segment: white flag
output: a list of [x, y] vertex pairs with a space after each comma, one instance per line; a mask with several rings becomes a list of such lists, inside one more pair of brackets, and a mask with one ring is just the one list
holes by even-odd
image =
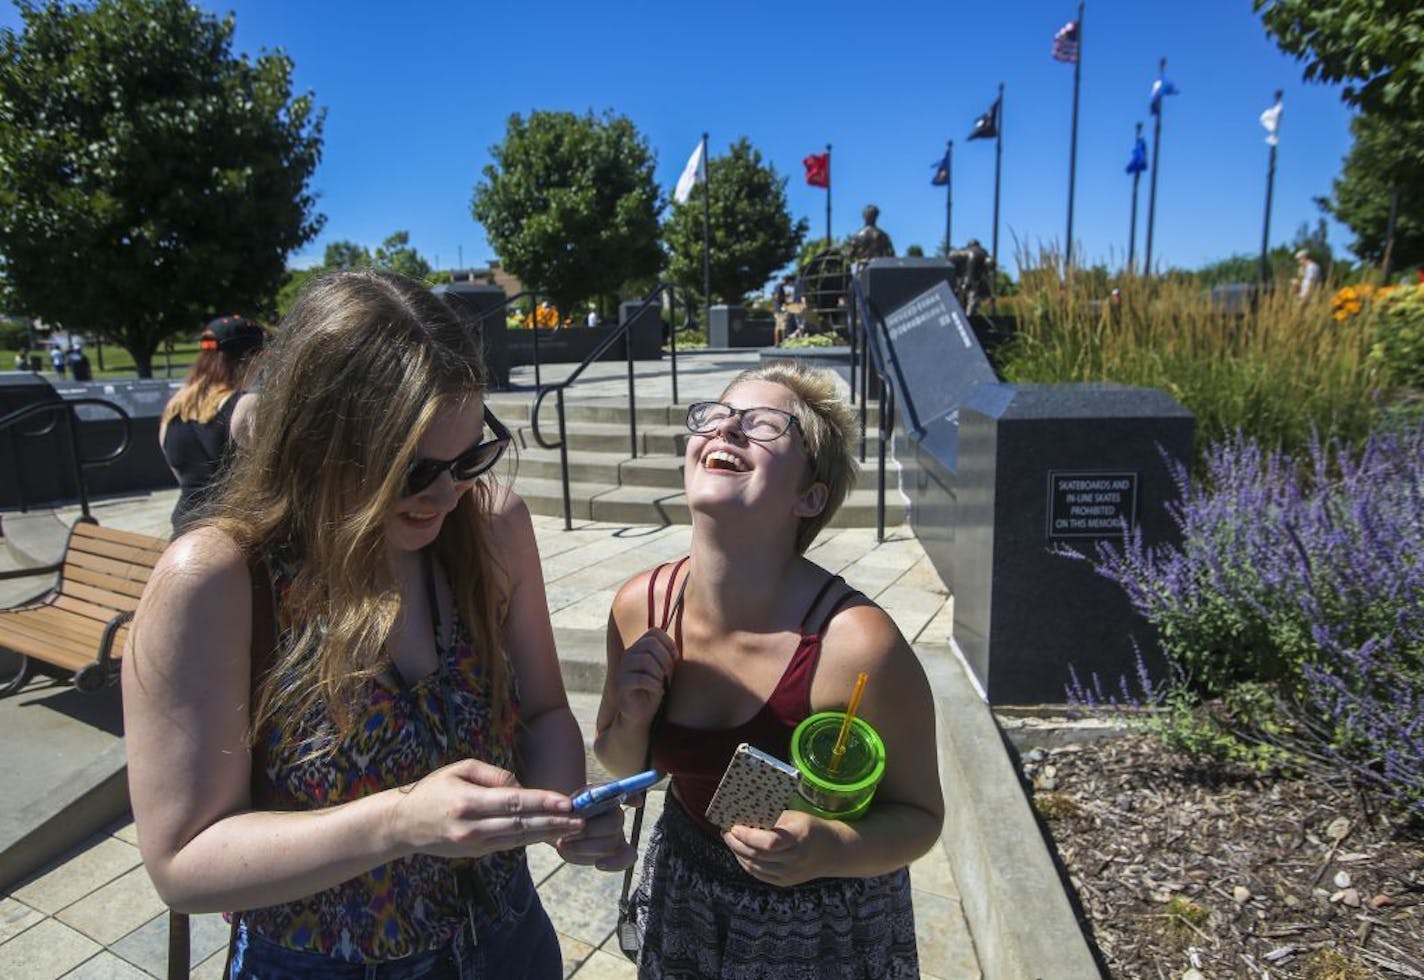
[[673, 196], [674, 201], [679, 204], [685, 204], [688, 200], [692, 190], [695, 185], [705, 179], [705, 142], [700, 140], [689, 159], [676, 185]]
[[1266, 143], [1275, 147], [1278, 143], [1278, 131], [1282, 108], [1282, 103], [1278, 101], [1260, 114], [1260, 122], [1267, 131]]

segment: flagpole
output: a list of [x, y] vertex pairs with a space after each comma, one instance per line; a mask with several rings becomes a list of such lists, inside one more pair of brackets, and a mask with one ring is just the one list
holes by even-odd
[[[1127, 270], [1130, 275], [1134, 271], [1135, 241], [1139, 186], [1141, 170], [1134, 168], [1133, 177], [1130, 218], [1129, 247], [1127, 261]], [[1142, 124], [1139, 120], [1135, 125], [1134, 152], [1141, 137]]]
[[702, 137], [702, 159], [704, 186], [704, 316], [704, 330], [710, 330], [710, 308], [711, 304], [710, 281], [710, 163], [708, 143], [708, 135], [705, 131]]
[[946, 256], [952, 248], [952, 239], [951, 235], [952, 223], [952, 154], [953, 140], [948, 140], [945, 159], [946, 167], [946, 217], [945, 250]]
[[996, 150], [992, 240], [992, 256], [996, 271], [998, 267], [999, 220], [1000, 208], [1000, 187], [1002, 136], [1004, 127], [1003, 118], [1004, 114], [1003, 103], [1004, 83], [1000, 82], [998, 88], [998, 97], [996, 101], [997, 110], [996, 115]]
[[[1271, 133], [1262, 238], [1260, 257], [1259, 279], [1263, 288], [1269, 280], [1270, 272], [1268, 253], [1269, 233], [1277, 152], [1276, 144], [1280, 118], [1279, 113], [1276, 117], [1276, 127]], [[1283, 90], [1276, 90], [1273, 108], [1282, 104]]]
[[1070, 161], [1067, 218], [1065, 273], [1072, 268], [1074, 242], [1073, 238], [1076, 152], [1078, 137], [1080, 74], [1083, 46], [1083, 24], [1085, 3], [1081, 0], [1078, 6], [1077, 31], [1077, 56], [1074, 62], [1074, 80], [1070, 145]]
[[[1143, 273], [1145, 278], [1150, 278], [1152, 274], [1152, 253], [1155, 222], [1155, 202], [1158, 173], [1160, 169], [1160, 132], [1166, 92], [1158, 91], [1155, 118], [1153, 151], [1150, 164], [1151, 174], [1149, 185], [1149, 195], [1144, 268]], [[1166, 85], [1165, 78], [1166, 57], [1159, 59], [1159, 79], [1164, 89]]]
[[826, 143], [826, 158], [827, 162], [826, 169], [826, 244], [829, 249], [833, 243], [831, 232], [831, 216], [832, 212], [831, 189], [831, 169], [830, 165], [831, 143]]

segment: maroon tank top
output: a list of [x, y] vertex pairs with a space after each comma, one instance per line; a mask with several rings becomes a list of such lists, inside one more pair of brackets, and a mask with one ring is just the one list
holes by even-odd
[[[739, 744], [743, 742], [790, 762], [790, 740], [795, 727], [811, 713], [810, 694], [823, 634], [832, 617], [856, 592], [848, 588], [831, 606], [814, 631], [808, 630], [814, 613], [841, 577], [832, 575], [815, 596], [801, 624], [799, 644], [774, 690], [759, 710], [747, 721], [732, 728], [710, 729], [691, 727], [670, 721], [660, 714], [654, 724], [652, 765], [670, 776], [675, 795], [700, 828], [712, 837], [720, 837], [720, 830], [704, 816], [728, 763]], [[662, 600], [662, 616], [657, 616], [657, 582], [666, 564], [655, 569], [648, 581], [648, 628], [658, 625], [671, 633], [680, 653], [682, 648], [682, 605], [674, 600], [674, 589], [687, 557], [674, 564]]]

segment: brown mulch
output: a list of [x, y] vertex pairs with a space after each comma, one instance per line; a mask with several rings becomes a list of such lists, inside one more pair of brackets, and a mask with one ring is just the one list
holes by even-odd
[[1259, 775], [1244, 767], [1197, 767], [1146, 734], [1130, 734], [1054, 749], [1031, 749], [1021, 754], [1025, 778], [1034, 785], [1031, 797], [1080, 902], [1084, 924], [1113, 978], [1299, 978], [1336, 980], [1377, 977], [1424, 978], [1424, 838], [1373, 809], [1349, 789], [1318, 779]]

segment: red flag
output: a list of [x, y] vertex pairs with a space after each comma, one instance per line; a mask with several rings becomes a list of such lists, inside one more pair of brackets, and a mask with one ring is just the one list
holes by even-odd
[[811, 154], [804, 158], [803, 162], [806, 172], [805, 178], [807, 185], [824, 188], [830, 188], [830, 153], [823, 154]]

